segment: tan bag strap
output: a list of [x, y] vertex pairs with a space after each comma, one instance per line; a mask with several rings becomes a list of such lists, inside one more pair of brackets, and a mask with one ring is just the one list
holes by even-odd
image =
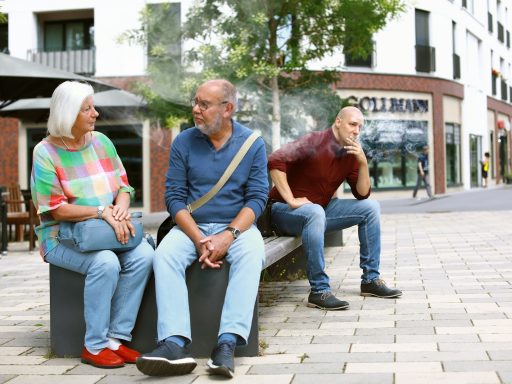
[[217, 183], [212, 187], [210, 191], [195, 201], [187, 205], [187, 210], [191, 213], [199, 208], [210, 200], [223, 186], [230, 177], [239, 164], [250, 148], [256, 139], [260, 136], [258, 132], [253, 132], [246, 140], [232, 160]]

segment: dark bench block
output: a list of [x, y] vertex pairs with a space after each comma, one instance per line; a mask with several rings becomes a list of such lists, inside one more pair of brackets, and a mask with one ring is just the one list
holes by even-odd
[[[50, 265], [50, 324], [51, 346], [52, 353], [59, 357], [80, 357], [85, 331], [85, 325], [83, 315], [83, 291], [85, 278], [81, 275], [56, 266]], [[222, 307], [228, 280], [229, 264], [225, 262], [220, 270], [201, 269], [199, 263], [194, 263], [187, 271], [187, 281], [189, 296], [192, 338], [192, 353], [194, 357], [209, 357], [212, 349], [216, 342]], [[133, 333], [133, 339], [130, 345], [141, 352], [148, 352], [156, 347], [156, 321], [157, 317], [154, 279], [152, 276], [146, 288]], [[251, 331], [247, 345], [236, 349], [236, 356], [257, 356], [259, 348], [258, 341], [257, 300], [255, 304]]]
[[343, 245], [343, 232], [344, 231], [340, 230], [339, 231], [327, 232], [324, 236], [324, 246], [327, 247], [338, 247]]

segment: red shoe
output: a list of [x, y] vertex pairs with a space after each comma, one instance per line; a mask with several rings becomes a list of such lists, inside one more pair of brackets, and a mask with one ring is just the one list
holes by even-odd
[[116, 368], [125, 366], [123, 359], [113, 352], [107, 348], [104, 348], [99, 354], [95, 355], [91, 354], [87, 349], [88, 348], [83, 347], [81, 358], [82, 363], [89, 364], [96, 367], [101, 368]]
[[119, 356], [126, 363], [133, 364], [136, 362], [136, 358], [140, 356], [142, 354], [141, 353], [135, 350], [129, 348], [123, 345], [119, 345], [121, 346], [116, 350], [112, 350], [112, 352]]

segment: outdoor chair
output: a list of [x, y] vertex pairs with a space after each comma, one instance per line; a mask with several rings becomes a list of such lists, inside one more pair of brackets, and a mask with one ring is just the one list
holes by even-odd
[[9, 227], [14, 226], [15, 241], [24, 241], [26, 230], [28, 225], [29, 251], [32, 251], [35, 247], [35, 226], [38, 225], [39, 221], [35, 208], [28, 191], [23, 192], [18, 184], [11, 184], [6, 187], [6, 197], [4, 201], [7, 213], [6, 218], [6, 223]]

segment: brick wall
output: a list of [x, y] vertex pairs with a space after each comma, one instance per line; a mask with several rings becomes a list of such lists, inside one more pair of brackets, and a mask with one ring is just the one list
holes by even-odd
[[19, 120], [12, 118], [0, 118], [0, 130], [1, 134], [0, 147], [0, 185], [5, 185], [11, 183], [19, 183], [18, 166], [18, 132]]
[[164, 185], [165, 181], [165, 176], [169, 162], [169, 154], [172, 138], [172, 134], [169, 129], [161, 128], [151, 128], [150, 153], [150, 211], [152, 212], [165, 211], [164, 196], [165, 189]]

